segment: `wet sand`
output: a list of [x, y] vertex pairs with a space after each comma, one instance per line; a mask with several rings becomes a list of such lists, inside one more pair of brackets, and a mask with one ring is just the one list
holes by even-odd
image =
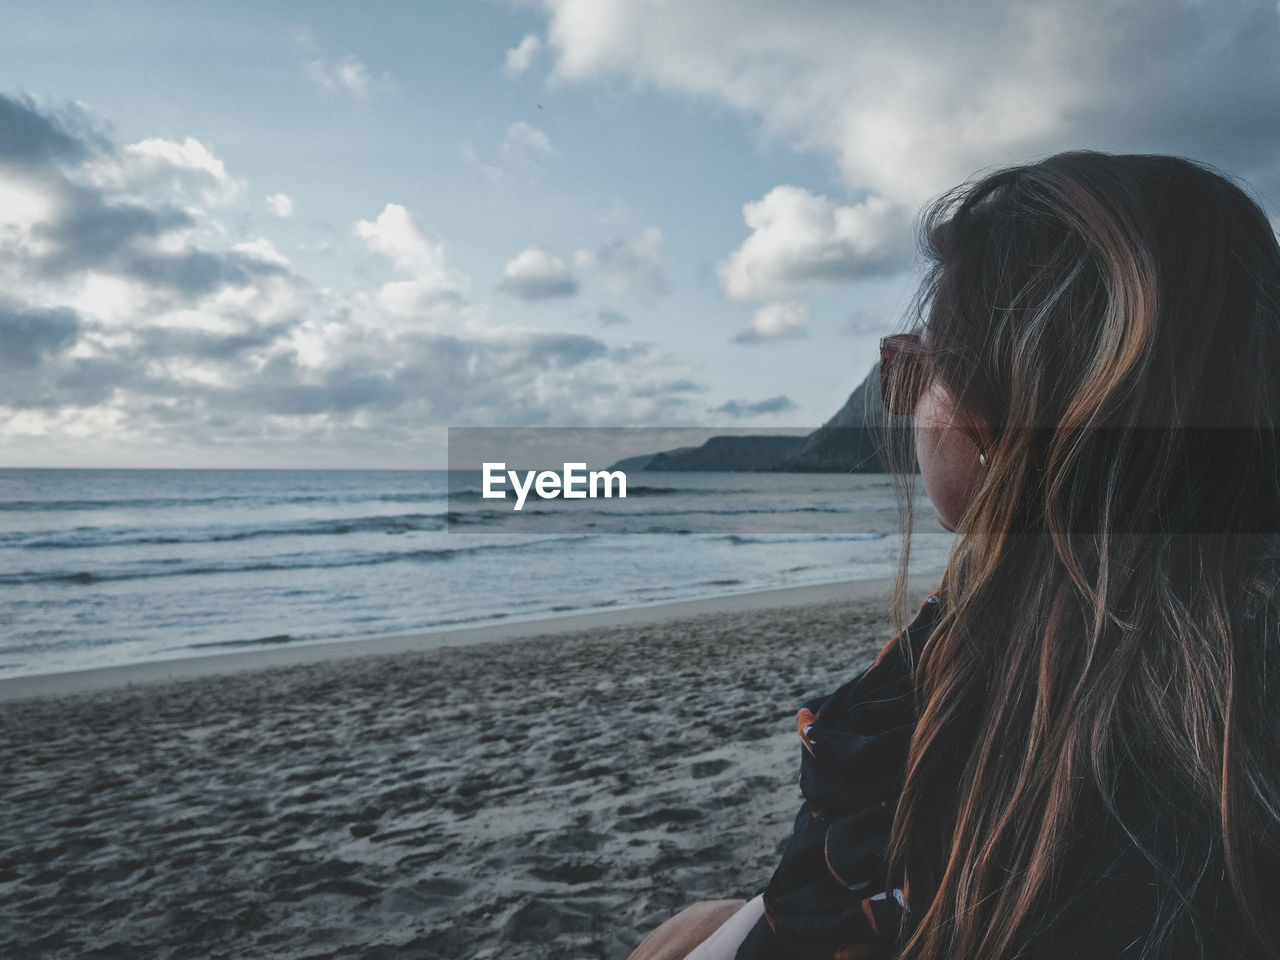
[[[250, 655], [51, 679], [46, 685], [8, 680], [0, 692], [0, 957], [524, 958], [624, 958], [652, 926], [697, 899], [752, 896], [767, 882], [800, 801], [794, 713], [803, 700], [838, 686], [867, 664], [889, 638], [886, 582], [867, 582], [659, 608], [510, 626], [513, 637], [432, 649], [400, 637], [394, 647], [297, 648], [289, 665]], [[937, 583], [927, 579], [912, 584], [917, 602]]]

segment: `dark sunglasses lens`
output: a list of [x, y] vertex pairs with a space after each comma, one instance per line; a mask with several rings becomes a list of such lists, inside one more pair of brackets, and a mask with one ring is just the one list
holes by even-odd
[[921, 391], [919, 355], [890, 341], [882, 345], [882, 355], [880, 378], [882, 401], [888, 413], [897, 416], [909, 416], [913, 414]]

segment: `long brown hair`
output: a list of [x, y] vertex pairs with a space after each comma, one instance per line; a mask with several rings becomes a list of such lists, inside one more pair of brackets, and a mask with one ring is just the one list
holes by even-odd
[[[1274, 896], [1280, 861], [1280, 358], [1280, 249], [1266, 216], [1237, 184], [1203, 166], [1178, 158], [1073, 152], [985, 176], [944, 196], [925, 213], [921, 234], [931, 265], [916, 305], [927, 332], [926, 372], [992, 428], [984, 477], [959, 525], [942, 584], [941, 620], [915, 663], [919, 717], [892, 834], [889, 878], [905, 891], [908, 910], [899, 953], [910, 960], [1003, 960], [1034, 947], [1072, 892], [1087, 884], [1100, 848], [1133, 845], [1155, 886], [1156, 908], [1143, 956], [1200, 943], [1213, 958], [1228, 940], [1251, 957], [1280, 957]], [[906, 593], [914, 474], [899, 469], [905, 538], [894, 595], [900, 626]], [[900, 466], [907, 455], [892, 422], [886, 439]]]

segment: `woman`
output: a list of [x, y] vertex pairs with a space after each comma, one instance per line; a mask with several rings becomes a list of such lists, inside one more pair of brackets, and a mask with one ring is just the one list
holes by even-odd
[[[957, 534], [941, 587], [863, 676], [802, 711], [804, 810], [769, 888], [688, 956], [692, 958], [907, 958], [913, 960], [1280, 958], [1280, 324], [1280, 249], [1266, 216], [1237, 185], [1202, 166], [1178, 158], [1073, 152], [992, 174], [944, 196], [924, 216], [924, 241], [933, 265], [917, 301], [924, 328], [881, 344], [888, 444], [901, 455], [899, 417], [913, 415], [915, 454], [940, 521]], [[702, 906], [700, 931], [676, 918], [660, 929], [698, 939], [730, 910]], [[905, 537], [893, 605], [902, 622], [909, 543]], [[909, 533], [912, 471], [898, 474]]]

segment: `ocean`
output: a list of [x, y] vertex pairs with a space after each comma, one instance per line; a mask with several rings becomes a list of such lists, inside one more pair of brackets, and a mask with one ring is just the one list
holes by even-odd
[[[480, 476], [449, 479], [448, 471], [4, 470], [0, 470], [0, 678], [270, 647], [399, 634], [775, 588], [892, 575], [899, 551], [898, 516], [888, 476], [872, 474], [633, 473], [626, 503], [541, 501], [523, 515], [478, 495]], [[939, 525], [919, 482], [912, 572], [941, 571], [951, 539]], [[590, 512], [610, 511], [609, 533], [594, 532]], [[580, 518], [566, 524], [569, 509], [582, 510]]]

